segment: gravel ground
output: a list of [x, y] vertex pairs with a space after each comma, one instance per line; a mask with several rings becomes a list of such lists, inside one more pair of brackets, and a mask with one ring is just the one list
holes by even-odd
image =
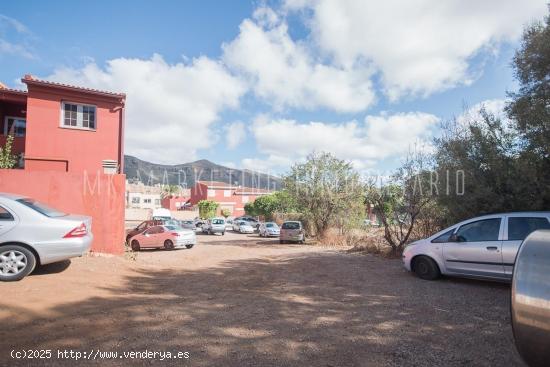
[[[140, 252], [135, 262], [123, 257], [87, 257], [46, 267], [20, 282], [0, 284], [0, 366], [29, 365], [128, 365], [253, 366], [523, 366], [514, 347], [509, 314], [509, 285], [454, 279], [444, 279], [433, 282], [419, 280], [405, 271], [399, 261], [305, 245], [281, 245], [276, 241], [229, 233], [224, 236], [199, 236], [200, 244], [190, 250]], [[92, 354], [99, 350], [106, 352], [152, 351], [189, 352], [189, 359], [113, 359], [89, 360], [59, 359], [57, 349]], [[10, 357], [11, 349], [52, 349], [51, 359], [15, 360]]]

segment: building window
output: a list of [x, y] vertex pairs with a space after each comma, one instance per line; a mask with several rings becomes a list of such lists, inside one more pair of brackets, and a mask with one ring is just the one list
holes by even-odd
[[242, 203], [245, 204], [249, 202], [249, 197], [247, 196], [242, 196]]
[[62, 127], [76, 128], [90, 130], [96, 130], [96, 106], [78, 104], [65, 102], [62, 102]]
[[132, 197], [132, 204], [140, 204], [140, 198], [138, 197]]
[[160, 205], [160, 199], [155, 199], [155, 205]]
[[146, 204], [150, 204], [151, 203], [151, 199], [150, 198], [146, 198], [145, 200], [144, 198], [144, 203]]
[[210, 197], [215, 197], [215, 190], [210, 190], [210, 188], [207, 192], [207, 196]]
[[24, 137], [26, 134], [26, 121], [24, 118], [12, 117], [6, 117], [5, 119], [3, 131], [4, 135], [12, 134], [16, 137]]
[[230, 197], [231, 195], [231, 190], [224, 190], [224, 197]]

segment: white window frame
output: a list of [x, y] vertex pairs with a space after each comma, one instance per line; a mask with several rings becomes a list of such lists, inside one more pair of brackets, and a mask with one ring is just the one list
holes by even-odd
[[[26, 127], [26, 118], [13, 116], [5, 116], [4, 120], [3, 135], [7, 136], [8, 134], [8, 120], [11, 119], [16, 120], [20, 120], [25, 121], [25, 129]], [[17, 135], [13, 135], [16, 137], [24, 137], [26, 136], [26, 132], [25, 131], [25, 135], [21, 136]]]
[[250, 201], [249, 196], [242, 196], [242, 203], [245, 204], [249, 202]]
[[231, 190], [224, 190], [224, 197], [231, 197]]
[[216, 195], [216, 191], [212, 189], [208, 189], [207, 192], [207, 197], [215, 197]]
[[[93, 105], [75, 102], [69, 101], [61, 101], [60, 118], [60, 126], [61, 128], [81, 130], [90, 131], [96, 131], [98, 126], [98, 110], [96, 105]], [[65, 108], [65, 104], [73, 105], [77, 105], [77, 126], [69, 126], [64, 124]], [[83, 124], [83, 107], [90, 107], [94, 108], [94, 128], [84, 127]]]

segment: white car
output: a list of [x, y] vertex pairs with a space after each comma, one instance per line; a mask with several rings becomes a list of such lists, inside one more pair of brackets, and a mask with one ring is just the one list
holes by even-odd
[[91, 232], [91, 218], [87, 216], [71, 215], [59, 211], [30, 198], [13, 194], [0, 193], [0, 281], [15, 281], [23, 278], [32, 272], [37, 265], [43, 265], [81, 256], [87, 252], [92, 242], [93, 236]]
[[268, 222], [264, 223], [261, 223], [259, 227], [259, 236], [262, 237], [279, 237], [280, 233], [280, 229], [278, 225], [274, 222]]
[[254, 233], [254, 229], [248, 222], [244, 221], [235, 221], [233, 225], [233, 230], [240, 233]]
[[523, 212], [488, 215], [467, 220], [454, 225], [439, 232], [430, 237], [412, 243], [406, 247], [403, 253], [403, 262], [406, 269], [413, 272], [422, 279], [432, 280], [438, 278], [440, 274], [452, 276], [469, 277], [493, 280], [511, 281], [516, 255], [523, 240], [532, 232], [539, 229], [550, 229], [550, 212]]

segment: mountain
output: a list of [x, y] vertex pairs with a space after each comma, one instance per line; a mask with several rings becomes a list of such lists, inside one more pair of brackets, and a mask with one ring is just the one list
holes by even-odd
[[200, 160], [189, 163], [174, 165], [167, 165], [157, 164], [141, 160], [133, 156], [125, 155], [124, 160], [124, 173], [129, 181], [140, 181], [145, 184], [151, 185], [160, 184], [180, 185], [189, 188], [193, 187], [196, 181], [216, 181], [230, 184], [263, 189], [272, 189], [276, 190], [281, 188], [281, 179], [278, 177], [249, 170], [242, 170], [231, 168], [216, 164], [207, 160]]

